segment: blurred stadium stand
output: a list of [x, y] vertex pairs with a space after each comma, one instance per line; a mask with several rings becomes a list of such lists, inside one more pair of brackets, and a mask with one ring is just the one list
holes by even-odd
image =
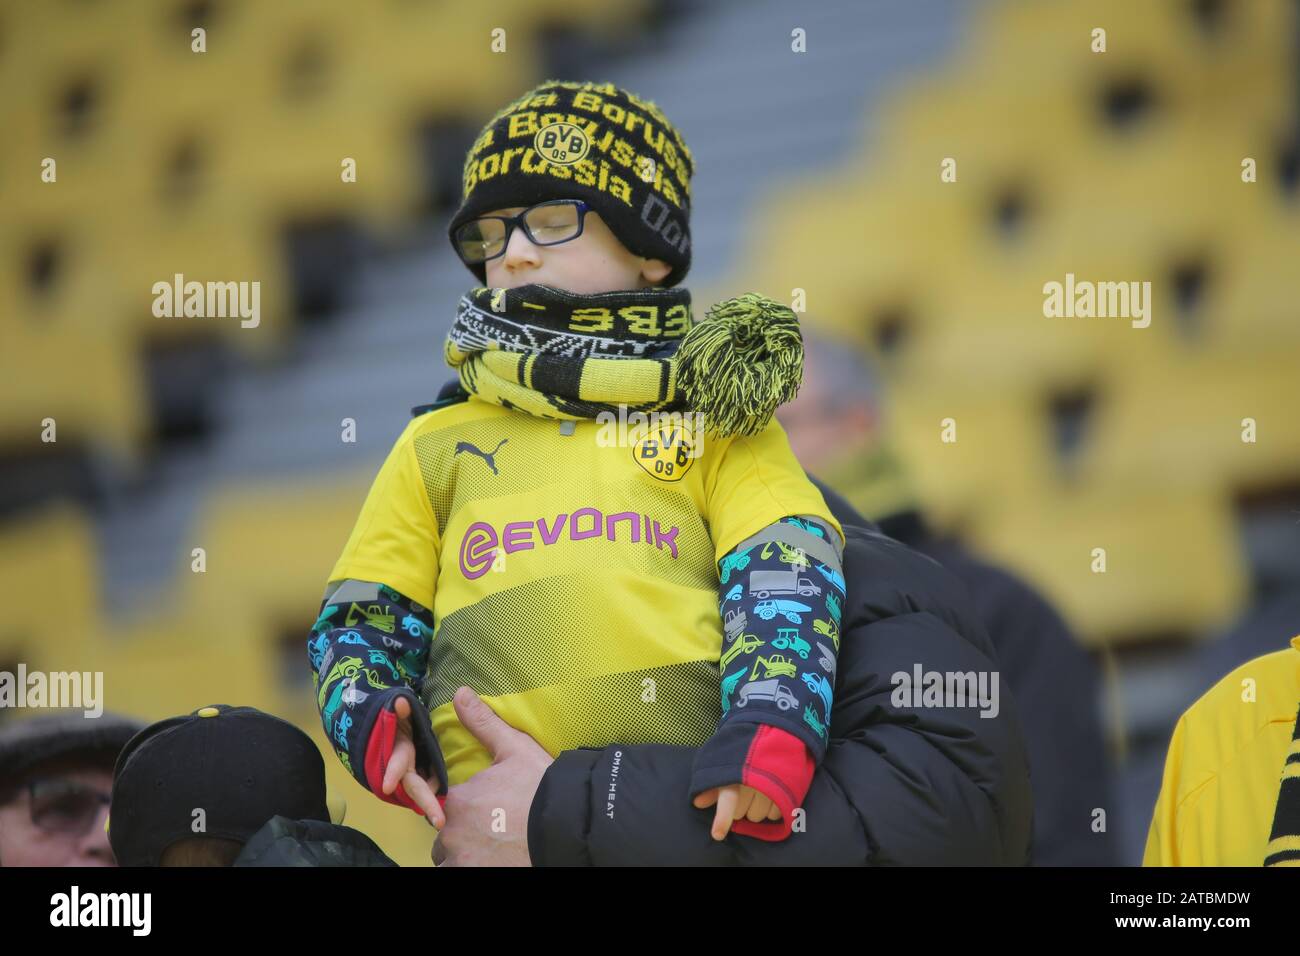
[[[451, 377], [439, 353], [458, 296], [473, 283], [444, 238], [465, 149], [488, 115], [545, 77], [611, 80], [661, 104], [697, 156], [691, 286], [698, 308], [748, 289], [783, 300], [807, 290], [807, 327], [863, 352], [882, 369], [892, 439], [930, 518], [1040, 587], [1109, 667], [1115, 749], [1133, 768], [1121, 819], [1135, 863], [1154, 797], [1149, 775], [1179, 711], [1232, 662], [1196, 656], [1243, 613], [1300, 589], [1295, 519], [1300, 515], [1300, 268], [1298, 5], [1291, 0], [825, 2], [793, 12], [785, 2], [502, 0], [489, 4], [394, 0], [256, 4], [246, 0], [51, 0], [0, 8], [0, 91], [0, 163], [0, 488], [0, 564], [12, 617], [0, 634], [0, 667], [104, 669], [110, 706], [154, 718], [215, 702], [255, 704], [301, 724], [330, 756], [312, 704], [303, 644], [325, 581], [376, 469], [415, 406]], [[178, 272], [193, 280], [261, 280], [262, 324], [154, 318], [150, 286]], [[1155, 320], [1143, 330], [1122, 319], [1044, 319], [1042, 285], [1070, 273], [1087, 280], [1151, 280]], [[364, 795], [329, 758], [330, 785], [348, 798], [353, 822], [402, 863], [422, 863], [423, 823]], [[842, 448], [834, 483], [865, 511], [875, 499], [864, 446]], [[808, 55], [788, 52], [794, 26], [808, 31]], [[507, 29], [508, 55], [489, 52], [492, 28]], [[1274, 613], [1277, 647], [1300, 626]], [[1090, 573], [1092, 548], [1107, 548], [1108, 573]], [[42, 419], [58, 421], [58, 444], [39, 442]], [[208, 53], [189, 52], [193, 27], [206, 28]], [[357, 183], [340, 183], [342, 157], [357, 159]], [[57, 184], [37, 178], [44, 157], [57, 159]], [[1242, 158], [1258, 161], [1258, 183], [1240, 182]], [[940, 160], [957, 159], [957, 182], [940, 183]], [[1258, 442], [1238, 440], [1244, 417], [1258, 420]], [[957, 420], [958, 442], [938, 441], [944, 417]], [[1088, 49], [1095, 26], [1107, 28], [1107, 53]], [[206, 573], [190, 573], [193, 547], [205, 548]], [[340, 441], [344, 418], [356, 422], [356, 443]]]

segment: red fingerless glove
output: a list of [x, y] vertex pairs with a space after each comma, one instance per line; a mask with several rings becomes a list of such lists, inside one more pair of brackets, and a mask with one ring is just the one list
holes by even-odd
[[[425, 816], [424, 812], [406, 792], [400, 781], [392, 794], [383, 793], [383, 782], [387, 767], [391, 759], [398, 732], [398, 719], [390, 703], [382, 708], [371, 731], [366, 750], [364, 764], [365, 776], [368, 788], [382, 800], [411, 809], [420, 815]], [[436, 798], [441, 806], [445, 806], [446, 794], [437, 794]]]
[[754, 789], [771, 799], [781, 813], [781, 820], [754, 822], [744, 818], [732, 822], [732, 832], [772, 842], [784, 840], [791, 834], [794, 810], [801, 805], [810, 786], [815, 769], [813, 757], [805, 743], [793, 734], [774, 726], [760, 725], [745, 756], [740, 783]]

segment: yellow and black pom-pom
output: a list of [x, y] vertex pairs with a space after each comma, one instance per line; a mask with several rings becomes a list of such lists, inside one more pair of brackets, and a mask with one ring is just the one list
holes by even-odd
[[753, 292], [715, 304], [703, 319], [688, 331], [676, 353], [678, 386], [688, 408], [705, 416], [705, 429], [722, 436], [758, 434], [767, 425], [778, 407], [794, 398], [803, 380], [803, 343], [797, 317], [791, 308]]

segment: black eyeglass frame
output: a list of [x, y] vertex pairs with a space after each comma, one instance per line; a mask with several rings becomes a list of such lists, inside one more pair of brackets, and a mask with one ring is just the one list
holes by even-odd
[[[586, 214], [593, 209], [588, 203], [580, 199], [557, 199], [542, 202], [529, 207], [512, 217], [498, 216], [476, 217], [458, 227], [453, 238], [453, 246], [457, 254], [467, 266], [478, 266], [504, 255], [508, 248], [515, 226], [521, 227], [531, 243], [540, 246], [552, 246], [570, 242], [580, 237], [584, 231]], [[575, 205], [578, 209], [578, 229], [574, 235], [552, 242], [538, 242], [523, 219], [532, 211], [541, 207], [560, 204]], [[485, 220], [496, 220], [505, 223], [505, 234], [501, 249], [498, 253], [480, 260], [468, 260], [462, 252], [460, 236], [463, 230], [476, 223]]]
[[[57, 778], [36, 778], [26, 782], [21, 789], [27, 791], [29, 799], [28, 811], [32, 824], [47, 833], [60, 833], [77, 836], [81, 835], [88, 831], [99, 814], [99, 806], [111, 806], [111, 796], [84, 784], [67, 782]], [[64, 783], [68, 790], [82, 792], [94, 797], [96, 808], [78, 827], [49, 827], [36, 819], [36, 802], [37, 790], [44, 785]]]

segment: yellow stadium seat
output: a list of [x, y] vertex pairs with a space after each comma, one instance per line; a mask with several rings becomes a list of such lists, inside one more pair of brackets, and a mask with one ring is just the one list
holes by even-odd
[[[360, 54], [382, 75], [385, 91], [397, 115], [407, 122], [445, 115], [475, 120], [511, 101], [534, 85], [542, 64], [533, 42], [534, 18], [548, 5], [509, 0], [503, 4], [465, 6], [454, 11], [435, 4], [390, 4], [377, 7], [372, 29], [365, 33]], [[504, 30], [505, 53], [493, 52], [494, 30]]]
[[[887, 170], [890, 181], [899, 184], [910, 180], [934, 198], [979, 197], [985, 190], [1015, 183], [1032, 188], [1035, 182], [1056, 173], [1090, 145], [1095, 131], [1084, 105], [1065, 95], [1046, 96], [1033, 84], [1015, 83], [983, 75], [976, 66], [959, 59], [884, 96], [880, 107], [879, 166]], [[940, 180], [941, 162], [951, 158], [956, 162], [956, 180]], [[876, 163], [863, 173], [875, 176]]]
[[[138, 339], [160, 342], [189, 338], [220, 338], [247, 357], [262, 358], [278, 353], [289, 341], [293, 333], [292, 295], [281, 248], [274, 235], [236, 207], [222, 206], [215, 196], [203, 201], [201, 209], [186, 210], [181, 216], [159, 205], [144, 205], [133, 219], [116, 230], [116, 242], [108, 247], [121, 290], [120, 307], [123, 323], [129, 325]], [[176, 302], [177, 274], [184, 292], [187, 283], [202, 283], [204, 316], [183, 315], [184, 300]]]
[[[1109, 82], [1146, 81], [1155, 97], [1157, 110], [1190, 113], [1207, 110], [1275, 116], [1277, 103], [1286, 99], [1284, 84], [1294, 31], [1294, 7], [1283, 0], [1261, 0], [1257, 3], [1217, 5], [1217, 16], [1198, 17], [1195, 5], [1177, 0], [1150, 0], [1140, 3], [1116, 0], [1081, 3], [1040, 4], [1027, 0], [1013, 0], [992, 6], [974, 21], [968, 55], [972, 74], [982, 70], [1023, 86], [1027, 94], [1054, 96], [1063, 88], [1073, 88], [1091, 97]], [[1106, 30], [1106, 52], [1093, 52], [1094, 29]], [[1240, 97], [1244, 89], [1251, 89], [1254, 96]]]
[[868, 184], [853, 176], [838, 176], [826, 181], [803, 183], [768, 198], [759, 210], [748, 250], [736, 260], [754, 264], [697, 295], [697, 312], [739, 288], [757, 291], [792, 305], [801, 292], [806, 322], [841, 340], [871, 349], [888, 362], [896, 357], [880, 350], [898, 325], [912, 330], [937, 312], [944, 290], [935, 282], [947, 272], [944, 252], [927, 243], [933, 236], [922, 216], [913, 216], [916, 193], [891, 190], [883, 180]]
[[80, 509], [65, 503], [51, 503], [7, 521], [0, 533], [0, 580], [6, 608], [7, 623], [0, 638], [0, 657], [7, 661], [23, 661], [32, 670], [83, 670], [92, 669], [87, 654], [107, 636], [99, 611], [101, 585], [92, 524]]
[[14, 330], [6, 334], [7, 349], [0, 356], [0, 374], [6, 382], [7, 397], [0, 415], [0, 441], [13, 448], [37, 444], [47, 417], [55, 422], [57, 440], [98, 449], [112, 457], [124, 473], [136, 472], [141, 465], [148, 436], [148, 402], [137, 361], [139, 353], [109, 332], [73, 328]]
[[221, 703], [254, 706], [274, 713], [280, 701], [278, 662], [268, 653], [271, 643], [265, 636], [266, 624], [232, 598], [220, 615], [204, 615], [168, 600], [149, 601], [132, 608], [131, 618], [108, 640], [92, 647], [98, 667], [105, 675], [105, 696], [112, 708], [127, 710], [149, 721], [190, 712], [208, 704]]
[[[364, 37], [364, 58], [382, 75], [386, 93], [402, 117], [412, 120], [441, 115], [456, 115], [476, 123], [537, 84], [542, 64], [536, 45], [537, 31], [549, 25], [569, 25], [601, 36], [636, 29], [635, 23], [650, 7], [644, 0], [635, 0], [615, 6], [596, 0], [565, 1], [506, 0], [488, 5], [466, 5], [453, 11], [435, 4], [390, 4], [378, 6]], [[503, 52], [494, 51], [493, 42], [506, 44]]]
[[1296, 268], [1296, 250], [1300, 248], [1300, 216], [1270, 215], [1253, 224], [1248, 237], [1243, 233], [1238, 241], [1223, 249], [1213, 262], [1203, 315], [1198, 324], [1196, 347], [1222, 355], [1245, 356], [1278, 348], [1294, 353], [1300, 346], [1300, 269]]
[[1300, 360], [1300, 348], [1270, 349], [1246, 356], [1226, 357], [1209, 350], [1172, 357], [1139, 373], [1115, 379], [1097, 413], [1092, 449], [1082, 457], [1080, 480], [1173, 488], [1188, 484], [1207, 484], [1228, 492], [1300, 479], [1300, 418], [1295, 371]]
[[[101, 248], [79, 224], [70, 221], [66, 230], [52, 227], [56, 217], [26, 212], [9, 220], [14, 229], [0, 232], [0, 325], [6, 345], [0, 352], [0, 377], [6, 382], [6, 399], [0, 407], [0, 442], [18, 446], [37, 442], [44, 418], [56, 419], [58, 439], [104, 448], [127, 473], [138, 469], [148, 432], [148, 400], [138, 364], [138, 342], [115, 322], [119, 313], [114, 304], [112, 275], [98, 254]], [[43, 270], [51, 277], [38, 289], [29, 277], [36, 249], [48, 243]]]
[[[1178, 633], [1200, 636], [1226, 625], [1247, 594], [1246, 571], [1238, 550], [1231, 546], [1236, 531], [1229, 501], [1205, 487], [1163, 487], [1159, 484], [1091, 484], [1072, 490], [1057, 490], [1034, 496], [999, 495], [967, 528], [971, 543], [980, 551], [1022, 574], [1056, 604], [1082, 640], [1091, 645], [1138, 640], [1148, 636]], [[1105, 573], [1094, 571], [1102, 557], [1094, 549], [1104, 549]]]
[[[5, 89], [22, 95], [6, 96], [0, 110], [7, 146], [0, 156], [0, 190], [7, 210], [71, 213], [83, 217], [121, 208], [114, 188], [130, 162], [141, 158], [131, 150], [131, 135], [144, 125], [123, 100], [123, 80], [145, 44], [148, 8], [154, 0], [139, 3], [75, 5], [62, 3], [12, 5], [4, 11], [5, 55], [0, 61], [0, 81]], [[48, 157], [57, 161], [58, 184], [41, 183], [42, 161]]]
[[1126, 150], [1095, 151], [1058, 185], [1063, 194], [1049, 226], [1060, 238], [1060, 242], [1083, 248], [1104, 248], [1109, 255], [1160, 256], [1170, 259], [1211, 248], [1216, 243], [1248, 244], [1274, 201], [1267, 184], [1242, 182], [1242, 159], [1257, 156], [1270, 163], [1273, 141], [1265, 127], [1249, 130], [1218, 123], [1212, 130], [1199, 122], [1163, 126]]
[[322, 600], [327, 574], [345, 545], [374, 470], [354, 478], [287, 487], [282, 483], [228, 487], [207, 501], [186, 546], [205, 548], [207, 572], [185, 574], [179, 587], [193, 607], [219, 609], [235, 595], [261, 615], [291, 628], [297, 621], [306, 635]]
[[952, 388], [944, 389], [940, 383], [899, 382], [886, 394], [887, 414], [896, 451], [913, 479], [919, 501], [943, 523], [960, 521], [1001, 499], [1016, 501], [1020, 494], [1044, 487], [1056, 477], [1051, 426], [1046, 407], [1034, 393]]

